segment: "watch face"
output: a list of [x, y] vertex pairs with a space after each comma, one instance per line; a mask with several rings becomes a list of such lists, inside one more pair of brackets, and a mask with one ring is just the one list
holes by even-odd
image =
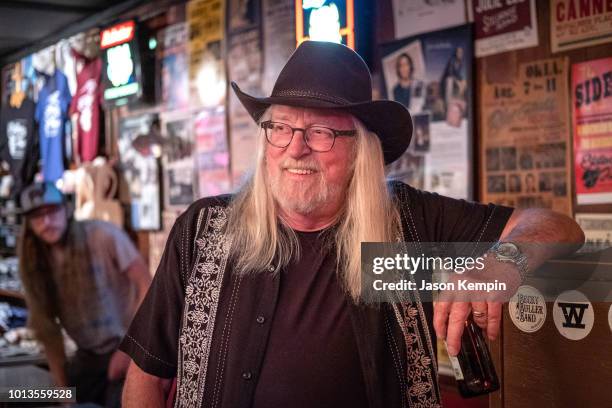
[[507, 242], [499, 245], [499, 253], [504, 256], [512, 258], [518, 255], [519, 251], [518, 247], [515, 244]]

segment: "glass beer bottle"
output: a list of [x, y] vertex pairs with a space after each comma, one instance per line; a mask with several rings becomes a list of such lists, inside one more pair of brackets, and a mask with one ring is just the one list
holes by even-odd
[[481, 330], [475, 323], [470, 315], [466, 321], [464, 331], [461, 340], [461, 348], [457, 356], [449, 356], [455, 377], [461, 395], [465, 398], [481, 395], [493, 392], [499, 389], [500, 385], [490, 353]]

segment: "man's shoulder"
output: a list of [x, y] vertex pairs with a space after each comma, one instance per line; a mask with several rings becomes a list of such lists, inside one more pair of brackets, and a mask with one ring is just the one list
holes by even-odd
[[215, 207], [225, 208], [229, 207], [234, 195], [230, 194], [225, 194], [221, 195], [213, 196], [201, 198], [193, 202], [179, 217], [180, 220], [190, 220], [197, 219], [201, 211], [204, 210]]
[[390, 191], [391, 196], [401, 204], [406, 204], [410, 203], [414, 205], [416, 199], [421, 199], [421, 200], [429, 195], [437, 195], [436, 193], [432, 193], [425, 191], [417, 189], [405, 183], [398, 180], [391, 180], [387, 182], [389, 193]]
[[212, 208], [216, 208], [227, 209], [235, 195], [229, 194], [220, 195], [200, 198], [189, 205], [177, 219], [174, 225], [174, 230], [179, 229], [183, 230], [186, 229], [195, 232], [195, 227], [202, 211], [205, 211]]
[[100, 242], [107, 238], [116, 239], [121, 238], [130, 239], [126, 231], [111, 222], [96, 219], [77, 221], [82, 225], [88, 239], [92, 243]]

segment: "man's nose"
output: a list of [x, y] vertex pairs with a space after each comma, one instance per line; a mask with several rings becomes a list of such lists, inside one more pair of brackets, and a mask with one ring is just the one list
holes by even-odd
[[291, 142], [287, 148], [287, 152], [291, 157], [298, 158], [311, 153], [310, 147], [306, 144], [305, 139], [305, 132], [302, 130], [296, 130], [291, 141]]

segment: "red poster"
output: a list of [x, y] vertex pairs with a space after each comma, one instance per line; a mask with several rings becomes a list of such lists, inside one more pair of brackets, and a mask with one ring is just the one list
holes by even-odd
[[612, 58], [606, 58], [573, 65], [572, 70], [574, 140], [575, 171], [577, 199], [578, 204], [612, 203]]

